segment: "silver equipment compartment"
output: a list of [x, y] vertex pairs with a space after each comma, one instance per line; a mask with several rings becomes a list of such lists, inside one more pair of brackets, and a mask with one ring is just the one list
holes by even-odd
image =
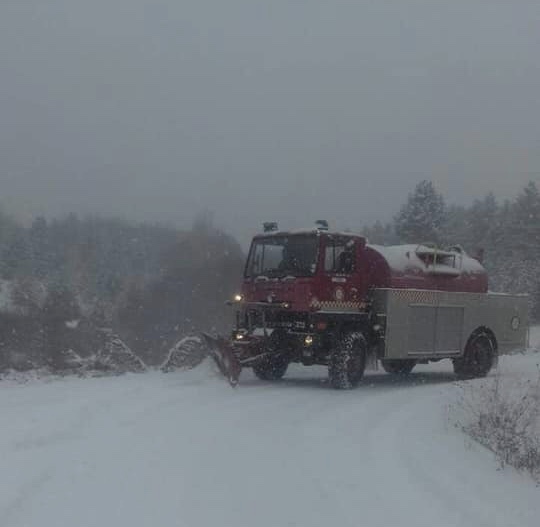
[[380, 358], [397, 359], [413, 358], [420, 359], [454, 357], [462, 355], [469, 338], [477, 328], [487, 328], [495, 335], [499, 355], [527, 347], [528, 333], [528, 297], [524, 295], [515, 295], [492, 293], [468, 293], [410, 289], [376, 289], [373, 293], [373, 307], [380, 320], [385, 318], [384, 344]]

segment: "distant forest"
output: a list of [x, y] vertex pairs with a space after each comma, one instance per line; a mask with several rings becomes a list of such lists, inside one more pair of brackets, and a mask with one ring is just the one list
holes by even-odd
[[[118, 219], [88, 218], [82, 219], [74, 214], [49, 221], [41, 217], [36, 218], [30, 227], [23, 227], [3, 213], [0, 218], [0, 311], [0, 368], [13, 367], [21, 369], [45, 365], [57, 370], [64, 367], [61, 348], [70, 348], [83, 356], [97, 351], [94, 347], [104, 346], [101, 336], [112, 331], [148, 364], [158, 364], [181, 337], [203, 330], [219, 332], [229, 331], [231, 319], [223, 304], [238, 288], [244, 256], [240, 246], [233, 238], [213, 226], [209, 217], [203, 215], [196, 220], [190, 230], [184, 231], [165, 226], [145, 224], [134, 224]], [[65, 321], [74, 321], [71, 330], [65, 328]]]
[[[81, 356], [87, 356], [104, 344], [104, 335], [115, 335], [148, 364], [158, 364], [179, 339], [202, 330], [228, 332], [232, 315], [223, 304], [238, 288], [244, 257], [243, 251], [235, 239], [215, 226], [207, 214], [197, 218], [189, 231], [166, 226], [92, 217], [82, 219], [75, 214], [50, 220], [38, 216], [30, 226], [23, 226], [0, 210], [0, 370], [8, 368], [27, 369], [42, 366], [60, 370], [65, 366], [65, 349], [71, 349]], [[379, 222], [359, 229], [372, 243], [388, 245], [399, 243], [434, 243], [440, 246], [460, 245], [472, 255], [484, 250], [484, 263], [489, 272], [491, 290], [531, 294], [531, 316], [540, 321], [540, 196], [536, 183], [530, 182], [513, 201], [498, 202], [492, 193], [477, 199], [469, 206], [448, 205], [430, 181], [421, 181], [411, 192], [393, 219], [387, 223]]]
[[392, 221], [385, 224], [378, 222], [362, 230], [371, 243], [387, 245], [398, 243], [432, 243], [444, 247], [459, 245], [473, 257], [483, 252], [483, 262], [488, 272], [490, 290], [496, 292], [526, 293], [530, 295], [531, 315], [533, 321], [540, 321], [540, 194], [536, 184], [532, 181], [522, 189], [515, 199], [498, 202], [492, 193], [474, 200], [470, 206], [447, 205], [442, 195], [437, 192], [432, 182], [424, 180], [417, 185]]

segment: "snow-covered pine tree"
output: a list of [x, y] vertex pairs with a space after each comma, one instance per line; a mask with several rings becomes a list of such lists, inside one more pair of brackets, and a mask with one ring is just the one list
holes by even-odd
[[397, 244], [399, 241], [395, 232], [392, 224], [388, 223], [383, 224], [382, 222], [376, 221], [373, 225], [364, 227], [362, 230], [362, 235], [366, 237], [370, 243], [381, 245], [390, 245]]
[[445, 208], [444, 221], [441, 230], [440, 240], [443, 244], [448, 246], [453, 245], [458, 245], [462, 246], [466, 249], [468, 249], [466, 242], [466, 235], [468, 227], [468, 211], [465, 207], [458, 205], [451, 205]]
[[2, 253], [0, 256], [0, 260], [2, 264], [2, 273], [4, 278], [8, 279], [12, 279], [17, 276], [26, 275], [30, 273], [31, 267], [31, 253], [27, 236], [26, 230], [18, 226], [11, 230], [9, 237], [5, 242]]
[[432, 182], [427, 180], [422, 180], [415, 188], [413, 192], [409, 194], [407, 202], [401, 209], [394, 219], [395, 225], [395, 230], [402, 242], [411, 243], [426, 243], [428, 242], [439, 243], [441, 238], [441, 229], [444, 221], [445, 205], [442, 195], [437, 192]]
[[481, 248], [485, 249], [493, 245], [494, 231], [499, 210], [498, 204], [493, 193], [489, 193], [482, 199], [476, 199], [468, 210], [467, 219], [467, 228], [464, 233], [464, 240], [462, 243], [468, 247], [470, 251]]
[[5, 259], [8, 251], [8, 245], [13, 241], [13, 234], [17, 229], [15, 222], [6, 214], [5, 214], [0, 205], [0, 278], [8, 278], [10, 273], [9, 264]]
[[116, 373], [128, 373], [126, 372], [140, 373], [146, 371], [146, 365], [113, 331], [108, 333], [106, 341], [102, 349], [100, 349], [96, 355], [95, 362], [98, 369], [109, 371]]
[[517, 291], [531, 294], [531, 312], [533, 316], [540, 311], [540, 307], [537, 292], [540, 286], [540, 193], [536, 184], [531, 181], [517, 197], [511, 212], [509, 229], [511, 254], [515, 264], [525, 268], [526, 272], [521, 273], [519, 277], [519, 283]]
[[510, 221], [509, 232], [511, 236], [511, 248], [523, 258], [533, 260], [538, 262], [540, 258], [540, 193], [535, 183], [531, 181], [517, 197], [512, 207]]
[[200, 337], [194, 336], [189, 336], [183, 338], [174, 345], [169, 351], [165, 360], [161, 366], [161, 370], [164, 372], [170, 372], [176, 369], [190, 369], [201, 363], [207, 355], [208, 351], [204, 346]]
[[20, 314], [33, 316], [37, 316], [39, 312], [46, 293], [45, 286], [31, 277], [23, 275], [14, 279], [11, 283], [10, 300], [14, 311]]
[[49, 365], [54, 371], [66, 369], [65, 356], [66, 350], [72, 347], [70, 340], [72, 330], [69, 326], [69, 322], [80, 319], [81, 315], [81, 311], [74, 294], [64, 285], [56, 283], [50, 286], [49, 290], [42, 309], [42, 319], [44, 335], [44, 348], [43, 352], [46, 360]]
[[50, 276], [53, 270], [52, 253], [49, 242], [48, 229], [48, 225], [46, 219], [42, 217], [37, 217], [34, 220], [28, 232], [28, 241], [31, 258], [31, 273], [35, 279], [43, 281], [46, 277]]

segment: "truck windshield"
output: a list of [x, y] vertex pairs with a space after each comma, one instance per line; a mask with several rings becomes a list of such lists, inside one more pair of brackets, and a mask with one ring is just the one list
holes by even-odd
[[276, 277], [293, 276], [297, 277], [306, 276], [312, 276], [315, 272], [317, 264], [318, 246], [318, 236], [303, 236], [295, 235], [293, 236], [274, 236], [266, 238], [259, 238], [253, 241], [245, 271], [245, 276], [249, 278], [259, 276]]

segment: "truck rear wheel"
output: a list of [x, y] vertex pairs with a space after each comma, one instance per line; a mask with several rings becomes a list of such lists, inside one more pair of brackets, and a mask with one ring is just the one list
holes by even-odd
[[416, 361], [409, 359], [399, 360], [381, 360], [381, 364], [384, 371], [390, 374], [401, 375], [407, 375], [411, 373], [416, 364]]
[[495, 363], [496, 357], [496, 345], [491, 335], [486, 332], [482, 331], [473, 334], [469, 339], [466, 346], [463, 357], [458, 358], [453, 360], [454, 371], [457, 376], [464, 379], [469, 379], [479, 377], [483, 377], [487, 375]]
[[329, 379], [331, 386], [336, 389], [351, 389], [358, 385], [363, 376], [366, 364], [367, 346], [366, 341], [362, 333], [356, 332], [351, 332], [343, 335], [336, 347], [332, 350], [328, 367]]

